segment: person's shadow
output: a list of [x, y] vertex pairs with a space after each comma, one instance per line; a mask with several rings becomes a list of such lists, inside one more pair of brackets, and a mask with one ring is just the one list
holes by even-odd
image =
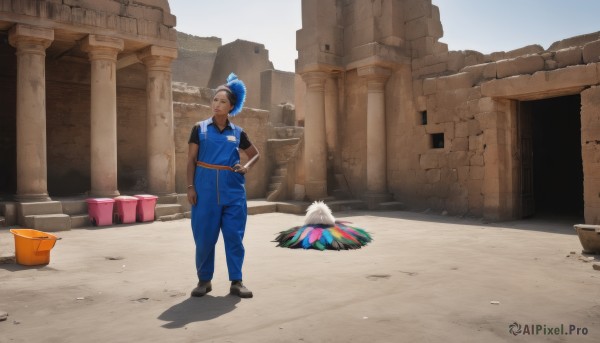
[[205, 321], [216, 318], [235, 309], [238, 302], [240, 302], [240, 298], [232, 295], [220, 296], [215, 297], [210, 295], [206, 295], [199, 298], [189, 297], [182, 302], [171, 307], [161, 314], [158, 319], [169, 322], [161, 326], [169, 329], [180, 328], [192, 322]]

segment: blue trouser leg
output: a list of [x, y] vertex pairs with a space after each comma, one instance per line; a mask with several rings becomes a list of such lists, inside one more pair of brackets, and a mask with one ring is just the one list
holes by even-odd
[[245, 250], [242, 242], [245, 230], [247, 215], [247, 206], [245, 201], [239, 201], [238, 203], [230, 205], [224, 206], [222, 224], [223, 239], [225, 244], [225, 248], [227, 264], [229, 276], [229, 280], [242, 280], [242, 267], [244, 259]]
[[221, 216], [222, 206], [211, 204], [211, 201], [203, 201], [199, 195], [197, 203], [192, 209], [192, 229], [196, 247], [196, 267], [199, 280], [205, 281], [212, 280], [214, 271], [215, 249], [215, 245], [218, 239], [221, 223]]

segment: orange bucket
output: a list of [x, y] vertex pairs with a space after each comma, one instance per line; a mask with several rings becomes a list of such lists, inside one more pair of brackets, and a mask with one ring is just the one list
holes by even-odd
[[50, 258], [50, 251], [54, 246], [58, 237], [48, 233], [31, 229], [11, 229], [10, 232], [14, 235], [15, 245], [15, 254], [17, 263], [23, 265], [42, 265], [49, 264]]

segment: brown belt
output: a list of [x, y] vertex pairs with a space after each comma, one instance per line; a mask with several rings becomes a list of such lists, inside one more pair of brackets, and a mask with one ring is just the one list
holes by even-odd
[[222, 165], [217, 165], [205, 163], [206, 162], [197, 161], [196, 163], [198, 167], [199, 166], [206, 168], [212, 169], [225, 170], [233, 171], [235, 170], [231, 167]]

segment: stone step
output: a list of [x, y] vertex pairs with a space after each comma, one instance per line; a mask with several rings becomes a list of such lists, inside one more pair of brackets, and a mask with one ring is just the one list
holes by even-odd
[[384, 202], [379, 204], [376, 209], [378, 210], [387, 211], [398, 211], [403, 209], [403, 203], [395, 201], [390, 201], [392, 202]]
[[182, 213], [182, 206], [179, 204], [157, 204], [155, 208], [155, 218], [159, 218], [163, 216], [173, 215], [175, 214]]
[[70, 215], [78, 215], [87, 214], [88, 212], [88, 207], [87, 203], [85, 199], [81, 199], [79, 200], [61, 200], [62, 206], [62, 213]]
[[325, 201], [326, 205], [330, 208], [335, 216], [335, 212], [366, 209], [367, 207], [366, 203], [360, 200], [351, 199], [349, 200], [335, 200]]
[[268, 187], [269, 192], [270, 191], [278, 190], [281, 185], [281, 183], [270, 183]]
[[24, 217], [24, 226], [27, 228], [43, 231], [51, 232], [60, 231], [65, 231], [71, 229], [71, 216], [64, 214], [46, 214], [42, 215], [30, 215]]
[[277, 204], [275, 203], [259, 203], [261, 204], [251, 205], [253, 206], [248, 206], [248, 214], [251, 215], [269, 213], [277, 212]]
[[279, 168], [275, 169], [273, 176], [283, 176], [287, 175], [287, 168]]
[[336, 189], [332, 191], [332, 195], [337, 199], [350, 199], [352, 198], [352, 194], [347, 190], [343, 189]]
[[92, 225], [88, 214], [78, 214], [74, 215], [71, 215], [71, 228], [77, 228], [93, 226]]
[[272, 183], [280, 183], [284, 181], [285, 176], [281, 175], [277, 176], [271, 176], [270, 181]]
[[278, 196], [279, 190], [272, 190], [267, 192], [266, 197], [267, 201], [276, 201]]
[[187, 198], [187, 194], [178, 194], [177, 202], [180, 206], [181, 204], [181, 212], [183, 213], [192, 211], [191, 210], [191, 205], [188, 200]]
[[4, 219], [4, 224], [5, 226], [9, 226], [16, 225], [17, 221], [17, 203], [15, 202], [0, 202], [0, 215], [5, 218]]
[[23, 217], [34, 215], [60, 214], [63, 214], [62, 205], [60, 201], [47, 201], [45, 202], [37, 202], [19, 203], [17, 204], [19, 215]]
[[158, 217], [157, 220], [162, 221], [169, 221], [183, 219], [185, 218], [185, 215], [182, 213], [175, 213], [177, 214], [166, 215]]
[[172, 194], [174, 195], [159, 196], [157, 200], [157, 204], [176, 204], [178, 201], [178, 195], [176, 194]]
[[306, 213], [306, 210], [310, 204], [311, 203], [305, 202], [278, 202], [277, 205], [277, 212], [287, 213], [292, 214], [300, 214], [302, 215]]

